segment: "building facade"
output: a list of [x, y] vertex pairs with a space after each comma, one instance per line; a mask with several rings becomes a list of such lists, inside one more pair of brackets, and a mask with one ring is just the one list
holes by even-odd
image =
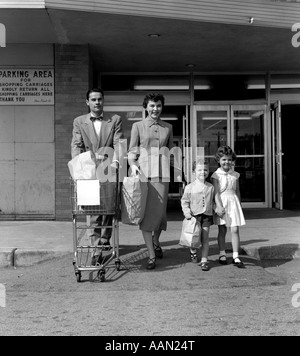
[[[0, 219], [69, 219], [71, 215], [70, 179], [67, 164], [70, 159], [70, 147], [73, 121], [76, 116], [86, 113], [85, 94], [90, 87], [101, 86], [105, 92], [105, 110], [118, 113], [122, 116], [125, 135], [128, 140], [132, 123], [143, 118], [142, 100], [147, 91], [159, 91], [165, 95], [167, 103], [162, 118], [173, 125], [176, 144], [182, 149], [184, 173], [187, 180], [191, 179], [190, 164], [195, 157], [202, 152], [210, 159], [212, 171], [216, 166], [213, 156], [219, 144], [230, 144], [237, 154], [236, 170], [241, 173], [242, 204], [246, 207], [258, 207], [291, 208], [299, 206], [300, 193], [295, 181], [297, 170], [297, 137], [300, 126], [300, 2], [254, 1], [190, 1], [129, 1], [125, 4], [121, 1], [37, 1], [0, 2], [0, 168]], [[171, 182], [170, 201], [178, 201], [182, 191], [182, 184]]]

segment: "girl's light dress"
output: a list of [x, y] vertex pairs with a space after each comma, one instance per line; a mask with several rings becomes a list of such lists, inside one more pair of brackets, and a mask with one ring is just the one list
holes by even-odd
[[244, 216], [239, 199], [236, 193], [236, 182], [240, 175], [239, 173], [232, 170], [226, 172], [219, 168], [210, 176], [218, 181], [218, 189], [223, 206], [225, 210], [225, 214], [221, 218], [215, 214], [215, 224], [220, 225], [225, 225], [228, 227], [245, 225], [245, 221]]

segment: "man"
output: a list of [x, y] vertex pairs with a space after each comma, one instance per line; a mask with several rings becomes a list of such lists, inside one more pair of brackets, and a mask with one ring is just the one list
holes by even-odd
[[[108, 156], [112, 163], [111, 167], [117, 168], [119, 160], [119, 142], [123, 137], [121, 117], [115, 114], [107, 113], [103, 112], [104, 100], [104, 94], [101, 88], [92, 88], [86, 94], [86, 104], [89, 108], [89, 114], [80, 116], [74, 119], [71, 147], [71, 154], [73, 158], [83, 152], [90, 151], [95, 159], [97, 167], [103, 163], [104, 167]], [[109, 245], [109, 241], [112, 233], [112, 228], [96, 228], [91, 236], [93, 245]], [[111, 226], [113, 215], [100, 215], [97, 219], [98, 226]], [[113, 157], [111, 157], [111, 152], [113, 152]]]

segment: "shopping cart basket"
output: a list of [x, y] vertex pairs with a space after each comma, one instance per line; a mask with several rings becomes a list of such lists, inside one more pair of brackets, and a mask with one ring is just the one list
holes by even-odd
[[[107, 269], [113, 267], [119, 271], [121, 263], [119, 256], [119, 231], [120, 209], [120, 185], [118, 179], [118, 174], [116, 174], [116, 182], [111, 182], [107, 181], [102, 183], [98, 180], [75, 180], [71, 179], [71, 196], [72, 210], [73, 232], [73, 243], [74, 257], [73, 264], [77, 281], [80, 282], [82, 277], [82, 272], [88, 271], [90, 281], [97, 279], [104, 283], [105, 279], [105, 274]], [[99, 229], [112, 228], [112, 233], [109, 245], [101, 245], [95, 244], [95, 241], [91, 241], [90, 236], [95, 228]], [[112, 224], [99, 226], [98, 222], [93, 218], [100, 216], [108, 215], [112, 216]], [[115, 266], [111, 263], [115, 259]], [[94, 272], [97, 272], [94, 279]]]

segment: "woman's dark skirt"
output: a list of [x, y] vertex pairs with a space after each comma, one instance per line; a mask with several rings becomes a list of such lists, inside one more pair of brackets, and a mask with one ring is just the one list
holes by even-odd
[[154, 182], [150, 180], [148, 182], [148, 191], [146, 207], [145, 214], [144, 218], [140, 224], [140, 229], [146, 231], [150, 231], [167, 230], [167, 207], [169, 187], [169, 182]]

